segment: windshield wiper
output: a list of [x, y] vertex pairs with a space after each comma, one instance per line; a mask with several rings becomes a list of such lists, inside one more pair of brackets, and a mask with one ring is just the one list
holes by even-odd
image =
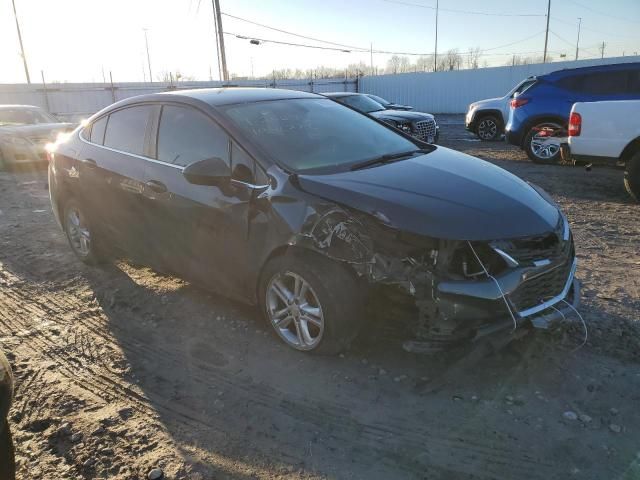
[[398, 160], [404, 158], [408, 158], [413, 155], [419, 153], [429, 153], [431, 150], [421, 149], [417, 149], [408, 151], [390, 154], [387, 154], [367, 160], [355, 164], [350, 167], [351, 171], [362, 169], [373, 165], [389, 163], [395, 160]]

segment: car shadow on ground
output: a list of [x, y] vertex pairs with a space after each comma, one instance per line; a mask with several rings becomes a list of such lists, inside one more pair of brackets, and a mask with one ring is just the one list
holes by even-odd
[[[131, 367], [131, 375], [178, 445], [204, 475], [224, 475], [225, 461], [246, 462], [255, 471], [264, 466], [335, 474], [342, 477], [346, 470], [370, 478], [386, 478], [431, 473], [451, 478], [462, 473], [453, 463], [466, 462], [478, 469], [494, 469], [496, 459], [480, 448], [487, 428], [496, 428], [493, 408], [479, 403], [481, 399], [499, 407], [518, 405], [517, 392], [535, 385], [552, 385], [562, 393], [571, 393], [563, 363], [574, 364], [568, 351], [577, 345], [574, 337], [560, 350], [543, 341], [525, 339], [494, 355], [457, 367], [446, 373], [457, 355], [430, 357], [408, 354], [376, 333], [356, 342], [355, 350], [342, 357], [325, 357], [301, 354], [279, 343], [260, 319], [256, 309], [241, 305], [172, 279], [126, 266], [86, 271], [86, 276], [108, 321], [108, 330], [113, 334]], [[528, 445], [528, 455], [540, 454], [540, 474], [551, 472], [553, 463], [565, 463], [567, 455], [543, 454], [544, 446]], [[513, 444], [498, 441], [507, 461], [502, 472], [517, 471], [518, 455]], [[420, 457], [425, 445], [447, 452], [448, 458]], [[196, 445], [205, 453], [195, 460], [189, 445]], [[439, 419], [424, 414], [430, 410], [444, 412]], [[451, 426], [452, 416], [462, 421], [464, 426]], [[489, 417], [480, 419], [478, 410], [487, 409]], [[450, 402], [466, 405], [456, 413]], [[463, 443], [469, 451], [460, 451]]]

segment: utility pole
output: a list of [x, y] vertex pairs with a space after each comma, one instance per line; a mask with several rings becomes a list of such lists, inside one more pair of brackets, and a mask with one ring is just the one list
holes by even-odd
[[17, 31], [21, 53], [22, 58], [27, 82], [29, 84], [31, 83], [28, 68], [25, 51], [24, 50], [21, 34], [15, 3], [15, 0], [12, 0], [12, 2]]
[[218, 47], [219, 49], [219, 58], [221, 66], [222, 74], [222, 81], [228, 81], [228, 74], [226, 60], [226, 55], [224, 41], [224, 34], [223, 30], [221, 13], [219, 4], [219, 0], [212, 0], [213, 9], [214, 9], [216, 27]]
[[604, 52], [606, 44], [604, 41], [603, 41], [600, 47], [601, 53], [601, 59], [604, 58]]
[[151, 65], [150, 59], [149, 48], [148, 38], [147, 33], [147, 28], [143, 29], [145, 37], [146, 51], [147, 59], [149, 74], [149, 80], [151, 84], [153, 81]]
[[545, 43], [544, 48], [543, 63], [546, 63], [547, 56], [548, 36], [549, 30], [550, 12], [551, 0], [548, 0], [548, 8], [546, 17], [546, 26]]
[[579, 22], [578, 26], [578, 30], [576, 46], [575, 60], [577, 61], [578, 59], [579, 51], [580, 29], [581, 31], [581, 17], [578, 17]]
[[434, 72], [438, 71], [437, 70], [437, 63], [438, 41], [438, 22], [439, 4], [439, 0], [436, 0], [436, 8], [435, 29], [435, 39], [434, 60]]

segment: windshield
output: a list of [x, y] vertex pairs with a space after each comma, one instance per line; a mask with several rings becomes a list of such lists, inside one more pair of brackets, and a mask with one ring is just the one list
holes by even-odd
[[58, 120], [57, 120], [46, 113], [44, 111], [32, 108], [4, 108], [0, 110], [0, 124], [7, 125], [30, 125], [35, 124], [58, 123]]
[[376, 101], [365, 95], [351, 95], [347, 96], [337, 97], [336, 100], [358, 110], [362, 112], [367, 113], [384, 110], [384, 107]]
[[386, 107], [387, 106], [391, 104], [392, 103], [378, 96], [374, 95], [368, 95], [369, 97], [381, 105]]
[[221, 108], [236, 126], [262, 150], [277, 163], [296, 173], [331, 173], [348, 170], [353, 165], [372, 158], [416, 149], [416, 145], [399, 134], [369, 118], [328, 99], [291, 99], [229, 105]]

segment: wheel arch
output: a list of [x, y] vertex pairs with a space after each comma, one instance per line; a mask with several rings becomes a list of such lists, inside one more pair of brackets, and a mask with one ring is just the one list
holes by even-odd
[[495, 116], [498, 120], [503, 129], [504, 128], [505, 122], [503, 115], [501, 111], [497, 109], [484, 109], [477, 112], [474, 117], [474, 123], [476, 123], [482, 119], [488, 116]]
[[626, 163], [637, 151], [640, 151], [640, 136], [639, 136], [627, 144], [627, 145], [623, 150], [619, 158]]
[[558, 123], [562, 126], [566, 126], [569, 120], [559, 115], [550, 114], [545, 115], [538, 115], [528, 120], [524, 129], [524, 134], [521, 141], [521, 147], [524, 148], [525, 147], [525, 143], [530, 131], [536, 124], [548, 122]]
[[305, 246], [294, 244], [284, 244], [273, 249], [266, 257], [262, 263], [258, 272], [255, 278], [255, 283], [253, 291], [255, 295], [251, 302], [257, 305], [259, 302], [259, 293], [265, 269], [268, 264], [276, 258], [283, 257], [287, 255], [296, 256], [299, 258], [309, 257], [313, 257], [327, 261], [332, 261], [344, 267], [347, 272], [351, 274], [354, 278], [358, 278], [358, 275], [354, 268], [345, 261], [333, 258], [312, 248]]

